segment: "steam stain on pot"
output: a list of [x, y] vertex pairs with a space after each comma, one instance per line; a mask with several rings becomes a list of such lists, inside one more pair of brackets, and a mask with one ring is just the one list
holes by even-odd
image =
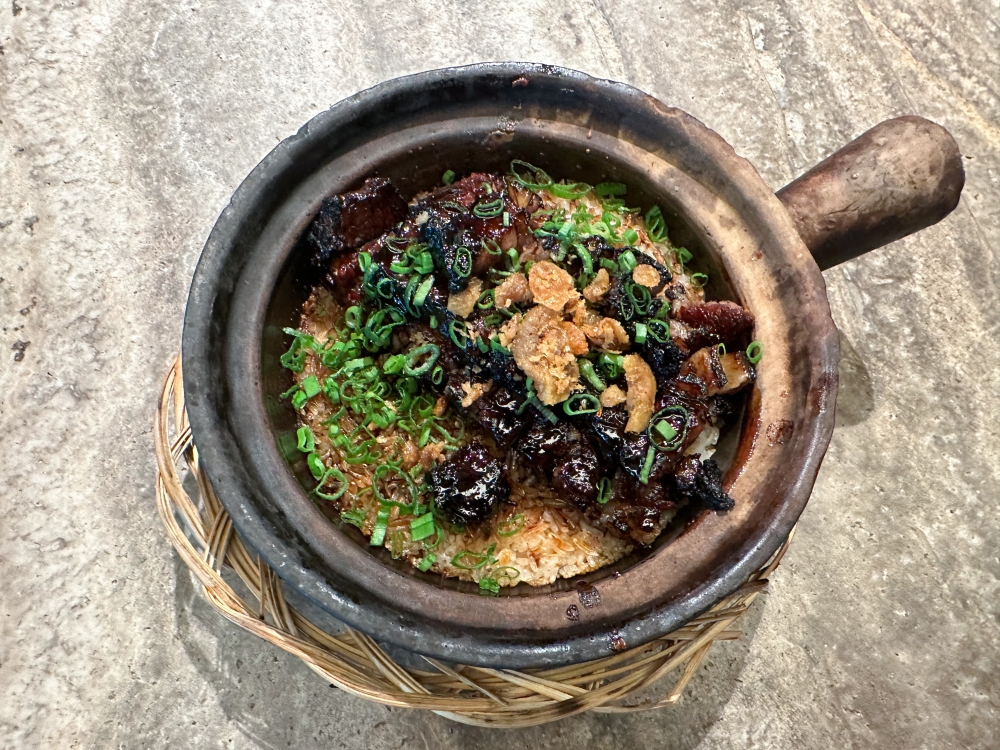
[[794, 423], [788, 420], [778, 420], [769, 425], [766, 431], [770, 447], [787, 443], [794, 431]]
[[577, 592], [580, 603], [586, 608], [592, 608], [600, 604], [601, 600], [599, 591], [592, 585], [586, 581], [578, 581], [575, 587]]

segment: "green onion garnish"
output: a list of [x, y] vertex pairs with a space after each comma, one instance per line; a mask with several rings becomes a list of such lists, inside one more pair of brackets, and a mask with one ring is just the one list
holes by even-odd
[[481, 246], [488, 254], [495, 255], [502, 255], [502, 250], [500, 246], [496, 241], [489, 239], [483, 239], [481, 242]]
[[660, 343], [666, 343], [670, 337], [670, 332], [669, 323], [665, 321], [657, 319], [651, 319], [646, 321], [646, 327], [648, 336]]
[[682, 265], [687, 263], [694, 257], [687, 249], [682, 247], [676, 249], [676, 254], [679, 261]]
[[451, 561], [451, 565], [457, 568], [468, 570], [477, 570], [496, 560], [491, 556], [496, 546], [494, 543], [483, 553], [478, 553], [467, 550], [463, 550], [454, 555]]
[[591, 386], [595, 388], [598, 392], [602, 392], [606, 389], [606, 385], [597, 374], [591, 362], [582, 358], [579, 362], [579, 369]]
[[554, 183], [547, 188], [553, 195], [568, 200], [574, 200], [582, 197], [591, 191], [591, 186], [582, 182], [576, 183]]
[[495, 302], [495, 289], [488, 289], [480, 294], [477, 300], [477, 307], [481, 310], [487, 310], [494, 306]]
[[[417, 377], [431, 370], [438, 358], [440, 351], [439, 346], [432, 344], [426, 344], [412, 350], [406, 355], [404, 363], [403, 370], [406, 374], [412, 377]], [[425, 355], [427, 355], [423, 362], [418, 365], [417, 362]]]
[[307, 456], [307, 465], [315, 479], [320, 480], [326, 472], [326, 467], [319, 453], [313, 452]]
[[428, 295], [433, 285], [434, 281], [433, 276], [427, 276], [416, 289], [413, 298], [413, 305], [417, 307], [422, 306]]
[[619, 377], [623, 372], [623, 356], [602, 353], [599, 359], [599, 363], [606, 373], [609, 380], [613, 380]]
[[510, 566], [502, 566], [495, 569], [491, 572], [491, 577], [499, 583], [505, 578], [507, 582], [506, 585], [512, 584], [516, 579], [520, 577], [520, 572], [517, 568]]
[[345, 312], [345, 322], [348, 328], [352, 330], [355, 330], [359, 328], [361, 321], [361, 308], [355, 305], [348, 308]]
[[322, 387], [315, 375], [310, 375], [299, 384], [299, 389], [292, 397], [291, 402], [294, 408], [298, 409], [302, 408], [307, 400], [313, 397], [322, 391]]
[[637, 232], [633, 229], [629, 228], [621, 231], [621, 240], [627, 245], [635, 245], [638, 241], [639, 237]]
[[312, 431], [308, 426], [300, 426], [297, 431], [297, 448], [300, 452], [307, 453], [312, 453], [315, 448], [315, 436]]
[[761, 360], [763, 352], [762, 344], [758, 341], [754, 341], [746, 348], [746, 356], [751, 363], [755, 365]]
[[455, 259], [452, 265], [452, 269], [455, 274], [461, 278], [468, 277], [471, 273], [473, 265], [473, 259], [471, 251], [468, 247], [462, 246], [457, 249]]
[[362, 272], [362, 273], [366, 272], [372, 263], [371, 255], [366, 252], [359, 252], [358, 256], [358, 260], [359, 268]]
[[374, 528], [369, 542], [371, 546], [381, 546], [384, 542], [388, 522], [392, 507], [391, 505], [381, 504], [378, 511]]
[[439, 365], [434, 367], [432, 371], [431, 380], [433, 384], [437, 385], [441, 383], [443, 378], [443, 368]]
[[[338, 500], [346, 491], [348, 487], [348, 481], [346, 477], [340, 469], [336, 467], [330, 467], [325, 472], [322, 477], [318, 480], [318, 484], [314, 491], [316, 495], [324, 499], [332, 502]], [[337, 481], [338, 485], [335, 491], [331, 493], [323, 492], [321, 488], [329, 481], [331, 477]]]
[[647, 335], [647, 328], [646, 324], [640, 322], [635, 324], [635, 335], [634, 339], [635, 343], [640, 344], [645, 343]]
[[404, 364], [406, 359], [405, 355], [399, 354], [388, 357], [383, 364], [383, 371], [388, 374], [397, 374], [403, 370]]
[[504, 211], [502, 215], [502, 222], [504, 227], [510, 226], [510, 219], [509, 212]]
[[589, 277], [593, 272], [593, 261], [590, 253], [582, 244], [576, 243], [572, 246], [583, 264], [583, 271], [585, 275]]
[[678, 450], [683, 444], [688, 432], [689, 411], [681, 405], [672, 405], [661, 410], [652, 417], [647, 428], [647, 434], [655, 450], [665, 452], [672, 452]]
[[430, 569], [432, 565], [436, 562], [436, 555], [432, 553], [428, 553], [421, 559], [417, 566], [418, 570], [425, 572]]
[[499, 593], [500, 587], [499, 583], [491, 577], [486, 577], [479, 580], [480, 593], [487, 592], [494, 595]]
[[619, 267], [623, 275], [629, 274], [638, 264], [638, 263], [634, 254], [631, 250], [626, 250], [619, 256], [618, 261]]
[[464, 321], [458, 320], [451, 320], [448, 326], [448, 331], [450, 339], [458, 348], [463, 349], [468, 345], [469, 341], [468, 329]]
[[446, 185], [451, 185], [455, 181], [456, 177], [456, 173], [452, 170], [449, 169], [444, 172], [441, 179], [442, 183]]
[[[553, 184], [553, 180], [545, 171], [526, 162], [521, 160], [513, 160], [511, 163], [511, 173], [513, 180], [523, 187], [532, 190], [546, 189]], [[516, 167], [521, 167], [529, 176], [522, 177], [517, 171]]]
[[598, 489], [597, 502], [602, 505], [607, 503], [610, 499], [611, 495], [611, 488], [612, 484], [610, 478], [604, 477], [599, 481], [597, 488]]
[[723, 357], [727, 352], [726, 347], [724, 343], [719, 343], [716, 348], [718, 356]]
[[610, 259], [606, 258], [601, 258], [600, 265], [607, 270], [616, 275], [619, 271], [619, 265], [614, 261]]
[[647, 453], [639, 479], [642, 484], [648, 484], [649, 475], [655, 458], [655, 448], [651, 445], [648, 449]]
[[474, 206], [472, 211], [474, 215], [480, 218], [490, 218], [498, 216], [502, 213], [504, 204], [502, 197], [497, 199], [483, 203], [481, 202]]
[[695, 273], [690, 276], [691, 283], [695, 286], [699, 288], [703, 287], [708, 281], [708, 276], [703, 273]]
[[511, 355], [511, 351], [500, 343], [499, 338], [494, 336], [490, 340], [490, 348], [492, 351], [507, 355]]
[[433, 513], [429, 512], [410, 521], [411, 539], [414, 541], [418, 541], [434, 535], [435, 531], [435, 521]]
[[341, 519], [346, 522], [351, 524], [361, 529], [367, 517], [367, 510], [360, 508], [356, 508], [354, 509], [346, 510], [341, 512]]
[[549, 421], [553, 424], [557, 423], [558, 418], [555, 413], [542, 403], [537, 397], [533, 397], [531, 401], [532, 405]]
[[654, 206], [646, 213], [645, 218], [647, 226], [647, 232], [650, 238], [654, 242], [663, 242], [667, 240], [667, 229], [661, 210], [658, 206]]
[[601, 407], [600, 401], [595, 395], [585, 393], [571, 395], [563, 404], [563, 411], [569, 416], [597, 413]]
[[606, 182], [595, 185], [594, 192], [601, 198], [611, 198], [624, 195], [628, 192], [625, 184], [614, 182]]
[[498, 536], [507, 537], [512, 536], [521, 530], [525, 524], [525, 515], [520, 513], [498, 522], [496, 526], [496, 532]]

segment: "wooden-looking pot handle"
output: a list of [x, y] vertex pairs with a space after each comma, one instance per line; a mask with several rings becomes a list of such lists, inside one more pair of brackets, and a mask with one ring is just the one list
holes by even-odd
[[777, 195], [791, 215], [799, 233], [823, 271], [938, 222], [956, 208], [965, 179], [959, 147], [948, 131], [933, 122], [917, 116], [905, 116], [882, 122], [854, 140], [779, 191]]

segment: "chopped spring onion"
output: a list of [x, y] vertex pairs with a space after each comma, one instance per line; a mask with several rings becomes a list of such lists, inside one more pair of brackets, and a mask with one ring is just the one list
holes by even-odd
[[594, 191], [600, 198], [610, 198], [625, 195], [627, 192], [626, 184], [614, 182], [604, 182], [595, 186]]
[[602, 258], [600, 262], [601, 266], [612, 273], [617, 274], [619, 271], [619, 265], [614, 261], [610, 259], [606, 258]]
[[449, 169], [444, 172], [441, 179], [442, 183], [446, 185], [450, 185], [453, 184], [456, 178], [456, 173], [452, 170]]
[[653, 242], [662, 242], [666, 241], [668, 236], [667, 229], [661, 210], [658, 206], [654, 206], [646, 213], [645, 218], [647, 226], [647, 233]]
[[416, 289], [413, 298], [413, 305], [419, 307], [423, 305], [433, 285], [434, 281], [433, 276], [428, 275], [420, 284]]
[[608, 379], [613, 380], [619, 377], [623, 372], [623, 361], [624, 357], [621, 355], [617, 355], [602, 353], [599, 359], [599, 363], [602, 367], [607, 375]]
[[611, 495], [611, 481], [609, 477], [604, 477], [599, 481], [597, 488], [598, 489], [597, 502], [602, 505], [607, 503], [610, 499]]
[[401, 354], [396, 354], [387, 358], [383, 364], [383, 371], [388, 374], [397, 374], [403, 370], [406, 358], [406, 356]]
[[754, 341], [746, 348], [746, 356], [751, 363], [755, 365], [761, 360], [763, 353], [763, 349], [762, 344], [758, 341]]
[[458, 320], [451, 320], [448, 326], [449, 337], [454, 344], [461, 349], [465, 349], [469, 342], [468, 330], [464, 321]]
[[637, 232], [633, 229], [629, 228], [621, 231], [621, 240], [627, 245], [635, 245], [638, 241], [639, 237]]
[[432, 553], [428, 553], [421, 559], [417, 566], [418, 570], [425, 572], [430, 569], [432, 565], [436, 562], [436, 555]]
[[555, 196], [568, 200], [574, 200], [582, 197], [592, 190], [591, 185], [581, 182], [576, 183], [554, 183], [547, 188]]
[[497, 337], [492, 337], [490, 340], [490, 349], [495, 352], [496, 352], [510, 356], [512, 352], [508, 348], [502, 345]]
[[488, 202], [481, 202], [473, 207], [472, 213], [479, 218], [490, 218], [498, 216], [502, 213], [504, 204], [502, 197]]
[[361, 308], [355, 305], [348, 308], [345, 312], [345, 322], [348, 328], [352, 330], [356, 330], [360, 327], [361, 321]]
[[521, 530], [525, 524], [525, 515], [520, 513], [500, 521], [496, 524], [496, 532], [498, 536], [507, 537], [512, 536]]
[[506, 227], [510, 226], [510, 216], [508, 211], [503, 211], [502, 218], [503, 226]]
[[595, 388], [598, 392], [602, 392], [606, 389], [606, 385], [597, 374], [591, 362], [582, 358], [579, 362], [579, 369], [591, 386]]
[[600, 410], [601, 406], [599, 399], [594, 395], [586, 393], [578, 393], [570, 396], [567, 400], [563, 402], [563, 411], [569, 416], [573, 416], [596, 413]]
[[481, 310], [486, 310], [492, 308], [495, 303], [495, 289], [488, 289], [480, 294], [477, 300], [477, 307]]
[[520, 572], [517, 568], [510, 566], [502, 566], [495, 569], [491, 572], [491, 577], [499, 583], [504, 579], [506, 579], [506, 585], [512, 584], [516, 579], [520, 577]]
[[501, 255], [503, 251], [500, 246], [496, 241], [489, 239], [483, 239], [481, 242], [481, 246], [488, 254], [495, 255]]
[[623, 275], [628, 275], [638, 264], [638, 263], [634, 254], [631, 250], [626, 250], [619, 256], [618, 261], [619, 267]]
[[410, 521], [411, 539], [414, 541], [418, 541], [434, 535], [435, 531], [435, 521], [433, 513], [429, 512]]
[[583, 271], [585, 275], [589, 277], [593, 272], [593, 260], [589, 251], [580, 243], [576, 243], [572, 246], [583, 264]]
[[341, 519], [346, 522], [351, 524], [361, 529], [367, 517], [367, 510], [360, 508], [355, 509], [347, 510], [341, 512]]
[[292, 397], [291, 402], [294, 408], [299, 409], [310, 399], [322, 391], [322, 387], [315, 375], [311, 375], [301, 381], [300, 388]]
[[358, 260], [359, 268], [362, 272], [362, 273], [366, 272], [372, 263], [371, 255], [366, 252], [359, 252], [358, 256]]
[[491, 544], [484, 553], [478, 553], [467, 550], [463, 550], [454, 555], [450, 563], [453, 567], [466, 570], [476, 570], [497, 561], [492, 556], [493, 551], [495, 550], [496, 544]]
[[[440, 350], [438, 346], [433, 344], [426, 344], [412, 350], [406, 355], [403, 370], [408, 375], [412, 377], [417, 377], [431, 370], [435, 364], [440, 354]], [[424, 355], [428, 356], [418, 365], [418, 363]]]
[[481, 353], [488, 353], [490, 347], [486, 340], [483, 336], [476, 337], [476, 344]]
[[[342, 471], [338, 468], [330, 466], [319, 480], [314, 492], [318, 496], [329, 501], [336, 501], [345, 493], [348, 487], [348, 480]], [[331, 478], [335, 479], [338, 483], [335, 491], [331, 493], [323, 492], [322, 489]]]
[[326, 473], [326, 467], [319, 453], [317, 452], [312, 452], [307, 457], [307, 464], [313, 476], [316, 480], [320, 480]]
[[703, 273], [695, 273], [690, 275], [691, 283], [695, 286], [699, 288], [703, 287], [708, 281], [708, 276]]
[[495, 595], [499, 593], [500, 585], [496, 580], [490, 577], [484, 577], [479, 580], [480, 593], [484, 593]]
[[676, 253], [678, 260], [682, 265], [687, 263], [694, 257], [687, 249], [682, 247], [676, 249]]
[[532, 405], [549, 421], [553, 424], [557, 423], [558, 419], [555, 413], [546, 406], [534, 395], [531, 400]]
[[636, 323], [635, 328], [635, 335], [634, 340], [636, 344], [641, 344], [645, 343], [647, 335], [647, 325], [643, 323]]
[[683, 444], [688, 432], [689, 411], [682, 405], [672, 405], [661, 410], [652, 417], [647, 428], [647, 434], [654, 448], [659, 451], [666, 452], [672, 452], [678, 450]]
[[[521, 160], [513, 160], [511, 163], [511, 173], [515, 182], [530, 190], [548, 189], [553, 183], [552, 178], [542, 169]], [[526, 174], [526, 177], [519, 174], [516, 167], [520, 167]]]
[[648, 484], [649, 475], [655, 458], [655, 447], [651, 445], [648, 450], [639, 479], [642, 484]]
[[647, 331], [647, 335], [659, 343], [666, 343], [670, 338], [670, 331], [669, 324], [665, 321], [657, 319], [646, 320], [645, 324]]
[[433, 384], [437, 385], [441, 383], [443, 378], [443, 368], [439, 365], [434, 367], [432, 371], [431, 380]]
[[719, 343], [716, 348], [718, 356], [724, 356], [726, 353], [726, 347], [724, 343]]
[[384, 504], [380, 504], [374, 528], [369, 541], [370, 546], [380, 546], [384, 543], [389, 517], [391, 512], [392, 506]]
[[461, 278], [468, 277], [471, 273], [473, 265], [473, 259], [471, 251], [468, 247], [462, 246], [457, 249], [455, 259], [452, 265], [452, 271]]
[[312, 453], [315, 448], [315, 436], [312, 431], [308, 426], [300, 426], [297, 431], [297, 448], [300, 452], [307, 453]]

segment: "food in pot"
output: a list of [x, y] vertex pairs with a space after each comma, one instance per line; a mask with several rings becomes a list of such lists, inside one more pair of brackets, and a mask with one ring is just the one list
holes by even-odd
[[516, 160], [508, 173], [444, 174], [443, 185], [406, 203], [387, 179], [368, 179], [360, 189], [326, 200], [302, 241], [321, 279], [306, 303], [282, 364], [295, 373], [295, 386], [284, 395], [299, 412], [298, 444], [317, 483], [312, 492], [370, 540], [424, 570], [477, 582], [486, 594], [520, 582], [537, 585], [593, 571], [656, 539], [684, 505], [724, 512], [733, 507], [712, 457], [724, 417], [733, 410], [733, 395], [753, 381], [762, 348], [752, 338], [754, 317], [732, 301], [705, 301], [706, 275], [690, 271], [691, 254], [671, 243], [661, 211], [630, 208], [625, 185], [556, 182], [540, 169]]

